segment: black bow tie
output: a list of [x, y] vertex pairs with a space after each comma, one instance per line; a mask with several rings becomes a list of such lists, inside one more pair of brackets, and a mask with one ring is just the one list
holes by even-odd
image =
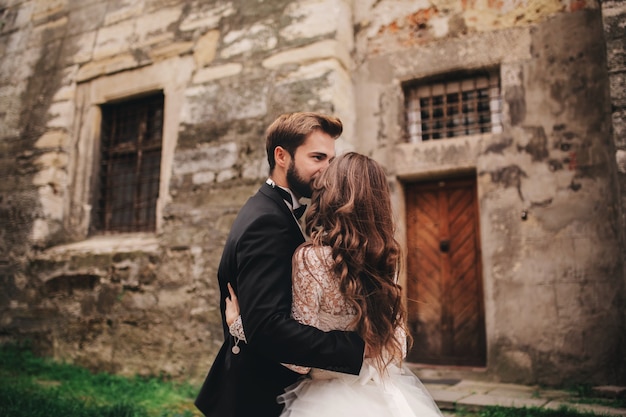
[[293, 210], [293, 213], [296, 218], [296, 219], [300, 219], [304, 213], [307, 207], [308, 206], [304, 204]]
[[[293, 208], [294, 204], [291, 194], [287, 191], [280, 187], [276, 185], [276, 186], [272, 187], [277, 190], [280, 194], [283, 199], [284, 200], [292, 205]], [[297, 207], [299, 208], [293, 209], [293, 213], [296, 218], [296, 219], [300, 219], [304, 213], [307, 207], [308, 206], [304, 204]]]

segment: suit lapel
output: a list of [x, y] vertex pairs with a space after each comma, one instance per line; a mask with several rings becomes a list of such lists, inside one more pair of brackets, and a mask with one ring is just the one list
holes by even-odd
[[292, 212], [286, 204], [282, 197], [280, 193], [271, 186], [265, 182], [259, 191], [275, 202], [283, 213], [293, 219], [294, 224], [298, 229], [304, 239], [306, 240], [304, 233], [300, 224], [294, 216]]

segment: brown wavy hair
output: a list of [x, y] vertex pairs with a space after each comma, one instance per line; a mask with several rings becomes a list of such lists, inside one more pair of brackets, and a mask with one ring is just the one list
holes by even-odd
[[[396, 339], [395, 332], [396, 326], [405, 328], [406, 311], [402, 302], [400, 286], [397, 282], [401, 253], [400, 245], [394, 237], [395, 227], [393, 219], [389, 187], [384, 170], [376, 161], [362, 154], [350, 152], [338, 156], [314, 182], [311, 202], [306, 219], [306, 231], [311, 238], [312, 247], [330, 246], [332, 251], [334, 275], [340, 280], [340, 290], [357, 312], [355, 321], [356, 329], [367, 345], [371, 356], [375, 358], [377, 367], [381, 370], [395, 358], [401, 358], [402, 348], [401, 341]], [[393, 355], [382, 355], [386, 350]]]

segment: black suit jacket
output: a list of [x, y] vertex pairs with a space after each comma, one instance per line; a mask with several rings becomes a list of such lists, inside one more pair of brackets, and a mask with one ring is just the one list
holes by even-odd
[[239, 342], [240, 353], [236, 355], [231, 352], [234, 341], [230, 335], [222, 313], [224, 341], [194, 404], [208, 417], [252, 416], [259, 417], [278, 416], [283, 409], [275, 399], [301, 376], [283, 366], [281, 362], [332, 370], [357, 375], [363, 362], [364, 341], [356, 333], [338, 331], [324, 332], [313, 327], [300, 324], [290, 317], [292, 298], [291, 266], [294, 250], [305, 241], [299, 226], [278, 192], [266, 183], [260, 189], [241, 209], [235, 220], [224, 248], [218, 271], [218, 278], [221, 295], [220, 307], [223, 314], [228, 293], [226, 284], [230, 281], [238, 295], [247, 343]]

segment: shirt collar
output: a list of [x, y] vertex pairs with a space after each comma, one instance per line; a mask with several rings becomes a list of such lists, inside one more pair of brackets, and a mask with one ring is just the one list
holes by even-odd
[[287, 201], [286, 202], [289, 207], [293, 210], [298, 208], [302, 205], [294, 194], [289, 188], [280, 186], [275, 183], [271, 178], [268, 178], [265, 182], [273, 188], [278, 187], [288, 192], [291, 196], [291, 202]]

